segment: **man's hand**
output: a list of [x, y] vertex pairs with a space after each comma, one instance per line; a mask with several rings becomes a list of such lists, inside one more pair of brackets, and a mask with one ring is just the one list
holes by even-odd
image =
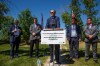
[[21, 32], [20, 28], [19, 31], [20, 32]]
[[15, 29], [11, 32], [16, 32], [16, 29]]
[[93, 35], [89, 35], [89, 39], [92, 39], [93, 37]]
[[34, 36], [35, 34], [33, 31], [32, 35]]
[[79, 42], [81, 42], [81, 39], [79, 39]]

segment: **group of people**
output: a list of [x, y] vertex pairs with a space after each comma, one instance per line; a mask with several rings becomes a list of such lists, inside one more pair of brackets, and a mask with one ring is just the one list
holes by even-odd
[[[92, 45], [93, 54], [93, 58], [95, 62], [98, 62], [97, 55], [97, 46], [98, 38], [97, 34], [98, 36], [98, 31], [97, 26], [92, 23], [92, 18], [87, 18], [87, 24], [83, 29], [83, 30], [85, 37], [85, 61], [88, 61], [89, 59], [90, 44], [91, 45]], [[83, 40], [82, 39], [82, 34], [81, 30], [82, 30], [78, 24], [77, 25], [77, 20], [74, 16], [74, 18], [72, 18], [71, 24], [68, 26], [67, 31], [67, 36], [66, 36], [69, 42], [70, 59], [76, 58], [77, 60], [79, 57], [79, 41]], [[11, 47], [10, 54], [11, 58], [18, 57], [18, 53], [19, 45], [21, 40], [22, 30], [20, 26], [18, 24], [18, 20], [15, 20], [15, 24], [11, 26], [9, 30], [10, 38], [10, 43]], [[40, 37], [41, 35], [40, 33], [42, 29], [40, 24], [38, 24], [38, 20], [39, 19], [35, 18], [33, 20], [34, 23], [31, 25], [30, 26], [30, 50], [29, 57], [32, 58], [33, 54], [32, 55], [33, 51], [34, 44], [36, 47], [35, 53], [36, 52], [35, 56], [38, 58], [39, 56], [39, 40], [42, 38]], [[51, 10], [50, 13], [51, 16], [47, 19], [47, 22], [45, 28], [48, 29], [56, 28], [60, 28], [60, 21], [59, 17], [56, 16], [56, 12], [55, 10]], [[58, 44], [56, 44], [54, 48], [55, 48], [55, 60], [59, 65], [60, 61], [60, 57], [59, 59], [60, 53], [60, 45]], [[50, 51], [50, 62], [53, 62], [53, 45], [51, 44], [49, 45]], [[15, 52], [14, 50], [15, 48]]]

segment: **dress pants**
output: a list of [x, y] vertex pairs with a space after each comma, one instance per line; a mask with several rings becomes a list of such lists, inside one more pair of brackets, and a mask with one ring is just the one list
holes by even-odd
[[[20, 42], [20, 38], [17, 38], [13, 41], [15, 42], [10, 42], [11, 49], [10, 52], [10, 56], [13, 57], [14, 57], [14, 55], [18, 56], [18, 51]], [[15, 50], [15, 51], [14, 52], [14, 50]]]
[[92, 45], [93, 56], [94, 60], [97, 60], [97, 42], [91, 42], [93, 43], [89, 42], [86, 42], [85, 49], [85, 59], [89, 59], [89, 55], [90, 51], [89, 53], [90, 49], [90, 45]]
[[34, 56], [38, 57], [39, 49], [39, 39], [34, 39], [36, 40], [31, 40], [30, 43], [30, 57], [32, 57], [34, 44], [35, 44], [36, 50], [35, 49], [36, 55]]
[[[58, 63], [59, 61], [60, 49], [60, 45], [56, 44], [55, 45], [54, 49], [55, 51], [55, 59]], [[53, 60], [53, 45], [51, 44], [49, 45], [50, 53], [50, 58], [52, 62]]]
[[71, 58], [75, 57], [76, 58], [80, 57], [78, 56], [79, 44], [78, 38], [77, 37], [73, 38], [75, 37], [71, 38], [71, 40], [69, 42], [70, 56]]

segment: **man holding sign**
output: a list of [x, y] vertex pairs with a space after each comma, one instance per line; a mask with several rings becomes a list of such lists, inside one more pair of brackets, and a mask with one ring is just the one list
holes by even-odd
[[[47, 19], [46, 28], [47, 29], [55, 29], [56, 28], [57, 29], [58, 28], [59, 30], [60, 26], [60, 21], [59, 17], [55, 16], [56, 12], [55, 10], [52, 10], [50, 11], [51, 17]], [[59, 60], [60, 49], [60, 45], [59, 44], [55, 44], [55, 59], [58, 64], [60, 63]], [[49, 45], [50, 51], [50, 62], [53, 62], [53, 45], [51, 44]]]

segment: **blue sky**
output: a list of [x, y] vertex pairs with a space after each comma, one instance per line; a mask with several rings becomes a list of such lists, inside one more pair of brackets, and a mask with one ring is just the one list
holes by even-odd
[[[65, 28], [64, 25], [63, 20], [62, 22], [61, 14], [65, 11], [70, 11], [69, 8], [66, 7], [70, 4], [71, 0], [10, 0], [12, 1], [11, 5], [12, 3], [12, 6], [8, 15], [12, 16], [16, 19], [17, 18], [19, 13], [27, 8], [31, 11], [32, 15], [37, 17], [40, 24], [41, 20], [41, 13], [43, 13], [44, 21], [44, 26], [46, 22], [48, 17], [50, 17], [50, 11], [51, 9], [55, 9], [57, 11], [56, 15], [60, 17], [61, 28]], [[86, 22], [86, 17], [87, 16], [83, 15], [81, 16], [84, 23]], [[100, 7], [99, 9], [100, 6], [100, 5], [97, 7], [95, 8], [100, 11]], [[100, 4], [100, 0], [98, 0], [96, 1]], [[100, 12], [99, 12], [98, 16], [100, 17]]]

